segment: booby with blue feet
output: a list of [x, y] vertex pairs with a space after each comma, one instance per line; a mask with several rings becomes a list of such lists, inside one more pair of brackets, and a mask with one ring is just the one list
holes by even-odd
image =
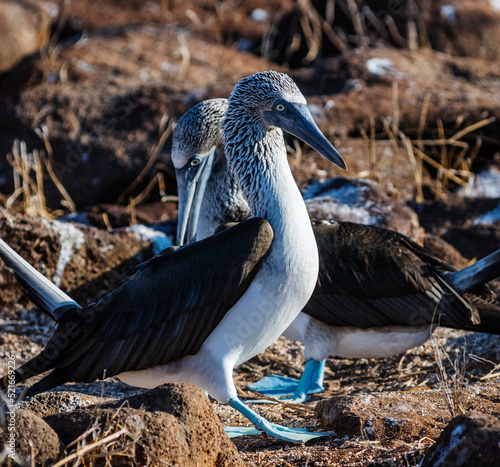
[[[253, 217], [237, 226], [182, 248], [165, 250], [150, 260], [135, 268], [110, 292], [100, 300], [82, 309], [37, 276], [33, 283], [44, 285], [38, 290], [28, 290], [28, 295], [57, 320], [57, 328], [43, 351], [15, 371], [16, 384], [44, 372], [50, 372], [27, 390], [30, 396], [68, 382], [90, 382], [104, 377], [117, 376], [121, 381], [139, 387], [152, 388], [167, 382], [186, 382], [199, 385], [221, 403], [227, 403], [248, 418], [258, 430], [285, 441], [299, 442], [330, 435], [270, 423], [239, 400], [232, 376], [233, 368], [262, 351], [276, 340], [294, 320], [313, 292], [318, 272], [318, 253], [305, 205], [288, 166], [283, 130], [300, 138], [341, 168], [346, 169], [343, 159], [314, 123], [304, 98], [291, 78], [284, 74], [271, 71], [253, 75], [240, 81], [232, 92], [222, 126], [227, 163], [248, 202]], [[0, 254], [28, 288], [30, 272], [3, 248]], [[6, 375], [1, 381], [5, 389], [8, 382]]]
[[[292, 401], [303, 402], [308, 395], [322, 391], [325, 361], [329, 355], [347, 358], [370, 358], [396, 355], [421, 344], [429, 338], [436, 324], [461, 329], [500, 334], [500, 308], [484, 284], [500, 275], [500, 250], [471, 266], [458, 271], [405, 236], [390, 230], [355, 223], [321, 221], [312, 223], [319, 250], [320, 270], [314, 294], [301, 313], [283, 334], [305, 344], [306, 367], [299, 381], [281, 376], [268, 376], [250, 388], [279, 397], [293, 394]], [[172, 161], [176, 170], [179, 187], [179, 214], [178, 243], [182, 244], [210, 236], [221, 223], [241, 221], [249, 216], [249, 209], [235, 179], [227, 168], [222, 139], [221, 124], [228, 104], [226, 99], [212, 99], [199, 104], [179, 119], [173, 135]], [[199, 190], [196, 182], [188, 182], [200, 179], [204, 189]]]

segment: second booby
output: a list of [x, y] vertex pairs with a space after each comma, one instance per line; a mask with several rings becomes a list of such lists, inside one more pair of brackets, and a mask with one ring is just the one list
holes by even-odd
[[[268, 394], [280, 396], [292, 393], [294, 401], [303, 401], [308, 394], [322, 391], [325, 359], [331, 355], [346, 358], [385, 357], [401, 353], [426, 341], [437, 324], [455, 328], [500, 334], [500, 308], [483, 284], [500, 275], [500, 250], [460, 272], [402, 234], [382, 228], [346, 222], [313, 222], [313, 229], [319, 250], [320, 262], [319, 276], [314, 293], [302, 312], [283, 334], [305, 344], [306, 367], [299, 382], [287, 378], [267, 377], [264, 383], [252, 387]], [[178, 244], [210, 236], [221, 223], [240, 221], [248, 216], [248, 206], [241, 194], [235, 179], [228, 170], [222, 142], [221, 123], [227, 107], [227, 99], [212, 99], [199, 104], [180, 118], [174, 130], [172, 159], [177, 175], [180, 196]], [[198, 190], [197, 180], [202, 180], [204, 190]]]

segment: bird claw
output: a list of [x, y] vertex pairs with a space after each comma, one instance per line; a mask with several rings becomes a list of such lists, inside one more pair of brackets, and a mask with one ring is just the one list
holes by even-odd
[[331, 435], [333, 432], [314, 433], [304, 428], [297, 428], [287, 427], [275, 424], [268, 421], [263, 417], [252, 410], [237, 398], [230, 398], [227, 402], [231, 407], [237, 410], [254, 424], [255, 428], [243, 427], [242, 429], [236, 428], [225, 429], [226, 433], [230, 436], [234, 437], [243, 435], [260, 433], [262, 431], [271, 436], [284, 441], [296, 443], [303, 443], [310, 440]]

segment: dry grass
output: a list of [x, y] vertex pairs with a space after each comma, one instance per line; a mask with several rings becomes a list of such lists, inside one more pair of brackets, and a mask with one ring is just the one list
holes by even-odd
[[[59, 41], [62, 34], [67, 25], [69, 18], [69, 11], [68, 7], [71, 1], [72, 0], [62, 0], [59, 2], [60, 12], [59, 17], [49, 41], [48, 45], [40, 50], [40, 54], [43, 67], [43, 81], [47, 82], [52, 64], [57, 60], [60, 48]], [[59, 78], [62, 83], [68, 83], [68, 69], [69, 65], [66, 61], [59, 71]]]
[[456, 350], [454, 358], [447, 352], [439, 342], [439, 327], [434, 335], [432, 335], [431, 340], [435, 361], [437, 365], [436, 375], [442, 392], [446, 401], [451, 417], [455, 417], [466, 413], [467, 405], [472, 393], [469, 389], [467, 381], [466, 368], [470, 357], [465, 347]]
[[[300, 32], [307, 47], [307, 54], [302, 60], [303, 65], [309, 64], [321, 55], [323, 41], [328, 41], [341, 53], [357, 48], [367, 48], [379, 43], [381, 39], [388, 42], [392, 41], [400, 47], [415, 50], [429, 45], [429, 39], [423, 16], [414, 0], [406, 1], [405, 11], [406, 21], [403, 34], [398, 27], [395, 18], [403, 14], [399, 5], [394, 5], [388, 4], [386, 10], [373, 10], [369, 2], [362, 2], [358, 0], [326, 0], [324, 8], [321, 12], [314, 7], [311, 0], [297, 0], [297, 7], [299, 14], [300, 30], [291, 35], [291, 41], [285, 54], [288, 58], [300, 48], [301, 41]], [[277, 26], [283, 20], [283, 14], [279, 12], [269, 26], [262, 41], [261, 54], [263, 58], [269, 59], [272, 54], [274, 42], [277, 36]], [[335, 26], [335, 15], [338, 11], [348, 15], [348, 24]], [[346, 33], [350, 28], [354, 32]]]
[[46, 126], [36, 130], [37, 134], [43, 139], [47, 152], [35, 149], [29, 153], [25, 142], [16, 140], [12, 146], [12, 150], [6, 157], [13, 170], [14, 192], [7, 198], [6, 207], [10, 209], [17, 204], [22, 212], [29, 215], [52, 219], [64, 214], [64, 211], [52, 211], [47, 208], [44, 187], [44, 179], [47, 174], [62, 195], [61, 203], [68, 211], [72, 212], [76, 210], [74, 202], [55, 174], [52, 164], [53, 154], [48, 135], [48, 131]]
[[[165, 114], [162, 118], [159, 127], [159, 137], [158, 142], [151, 152], [147, 162], [144, 167], [133, 182], [123, 191], [116, 201], [117, 204], [122, 203], [128, 198], [130, 211], [132, 216], [132, 224], [135, 223], [135, 206], [147, 198], [156, 185], [159, 187], [159, 191], [162, 198], [166, 198], [164, 179], [163, 175], [160, 171], [160, 167], [164, 171], [166, 168], [157, 164], [157, 159], [167, 139], [172, 133], [175, 123], [175, 121]], [[146, 177], [151, 178], [140, 194], [133, 197], [129, 195], [146, 180]]]
[[[415, 194], [415, 202], [420, 203], [424, 201], [423, 186], [423, 179], [424, 163], [435, 170], [436, 175], [431, 187], [437, 200], [444, 197], [449, 191], [458, 185], [472, 190], [475, 175], [471, 169], [473, 162], [477, 156], [481, 147], [482, 140], [479, 135], [472, 144], [463, 138], [468, 137], [475, 131], [494, 122], [496, 117], [486, 118], [465, 127], [447, 137], [442, 121], [438, 120], [436, 124], [435, 131], [427, 125], [427, 116], [429, 105], [429, 95], [424, 97], [416, 137], [412, 139], [399, 128], [399, 109], [397, 93], [397, 86], [395, 82], [393, 96], [393, 115], [382, 120], [384, 132], [378, 135], [375, 130], [376, 123], [372, 118], [368, 132], [360, 127], [360, 133], [367, 146], [368, 160], [368, 170], [357, 175], [377, 180], [378, 171], [377, 167], [383, 156], [385, 147], [390, 146], [394, 155], [393, 160], [392, 176], [395, 180], [399, 175], [400, 161], [406, 160], [412, 169]], [[458, 128], [463, 121], [463, 117], [458, 116], [455, 123]], [[436, 134], [436, 138], [424, 138], [425, 133]]]
[[[6, 158], [13, 170], [14, 190], [12, 194], [5, 199], [5, 208], [17, 210], [27, 215], [51, 219], [55, 219], [70, 212], [76, 212], [76, 206], [68, 192], [58, 178], [53, 168], [53, 161], [54, 155], [47, 126], [43, 125], [39, 128], [34, 129], [36, 133], [44, 143], [45, 151], [35, 149], [31, 152], [28, 151], [26, 142], [17, 140], [13, 144], [11, 152], [7, 154]], [[162, 171], [167, 169], [162, 165], [155, 163], [167, 139], [172, 133], [175, 121], [164, 115], [159, 126], [159, 137], [158, 142], [151, 152], [147, 163], [131, 185], [125, 189], [116, 202], [121, 203], [128, 198], [129, 206], [131, 212], [132, 224], [136, 223], [135, 207], [147, 198], [157, 185], [163, 200], [172, 200], [166, 193], [164, 176]], [[44, 179], [49, 178], [58, 190], [61, 196], [61, 205], [66, 209], [60, 210], [50, 210], [47, 206]], [[129, 196], [140, 184], [146, 181], [146, 177], [151, 177], [144, 189], [137, 196]]]
[[52, 181], [55, 185], [59, 191], [63, 198], [62, 204], [66, 206], [70, 212], [75, 212], [76, 208], [75, 204], [67, 191], [59, 180], [55, 173], [53, 169], [53, 150], [49, 138], [48, 129], [46, 125], [42, 125], [40, 128], [36, 128], [35, 131], [39, 137], [43, 140], [48, 155], [48, 159], [44, 159], [46, 169]]
[[87, 467], [92, 467], [98, 465], [110, 466], [117, 463], [134, 465], [135, 451], [136, 444], [140, 444], [140, 439], [133, 435], [127, 427], [127, 421], [134, 413], [125, 412], [120, 408], [116, 412], [107, 414], [106, 419], [102, 424], [96, 419], [91, 427], [70, 444], [66, 448], [64, 457], [52, 467], [60, 467], [68, 465], [75, 466], [81, 465]]
[[12, 152], [7, 155], [7, 160], [12, 167], [13, 171], [14, 185], [14, 191], [10, 197], [6, 200], [6, 207], [10, 209], [19, 200], [21, 200], [23, 212], [29, 215], [38, 215], [44, 217], [50, 217], [46, 207], [43, 182], [43, 168], [39, 151], [35, 149], [32, 153], [28, 153], [26, 142], [16, 140], [13, 145]]

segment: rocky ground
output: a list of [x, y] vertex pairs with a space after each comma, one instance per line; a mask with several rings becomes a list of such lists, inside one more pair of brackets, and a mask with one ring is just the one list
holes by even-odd
[[[128, 269], [170, 243], [176, 226], [176, 186], [170, 155], [172, 125], [181, 114], [202, 99], [228, 96], [236, 81], [256, 71], [274, 69], [290, 73], [306, 96], [318, 125], [344, 156], [349, 166], [348, 177], [290, 138], [289, 162], [312, 215], [374, 224], [402, 231], [460, 268], [500, 247], [500, 7], [496, 0], [333, 2], [302, 0], [200, 1], [105, 0], [97, 6], [88, 0], [0, 2], [0, 103], [0, 234], [4, 240], [83, 305], [100, 296]], [[333, 437], [303, 446], [288, 445], [264, 436], [241, 437], [228, 442], [205, 396], [192, 387], [168, 388], [129, 401], [123, 413], [113, 401], [139, 392], [115, 381], [58, 388], [81, 392], [77, 402], [65, 393], [24, 406], [18, 427], [38, 426], [31, 438], [54, 441], [47, 450], [25, 443], [18, 451], [51, 464], [62, 456], [86, 452], [88, 465], [101, 462], [108, 450], [129, 446], [120, 458], [123, 463], [226, 465], [287, 466], [371, 466], [418, 465], [428, 451], [427, 465], [438, 465], [439, 455], [451, 451], [469, 459], [481, 453], [475, 465], [493, 465], [487, 449], [498, 436], [500, 342], [498, 337], [440, 329], [428, 343], [403, 355], [381, 360], [329, 359], [326, 372], [326, 391], [300, 406], [260, 404], [256, 409], [279, 423], [336, 431]], [[0, 270], [0, 362], [3, 371], [11, 354], [18, 365], [40, 351], [53, 329], [50, 320], [31, 309], [7, 271]], [[282, 338], [265, 352], [235, 370], [236, 383], [246, 396], [255, 397], [245, 386], [268, 373], [299, 376], [304, 363], [300, 345]], [[246, 424], [239, 414], [214, 402], [213, 408], [223, 424]], [[488, 442], [457, 451], [457, 431]], [[69, 432], [77, 436], [99, 417], [101, 429], [91, 431], [72, 447]], [[67, 405], [77, 411], [71, 416], [58, 414]], [[118, 413], [111, 426], [102, 413]], [[100, 442], [119, 433], [109, 445]], [[173, 402], [157, 402], [171, 394]]]

